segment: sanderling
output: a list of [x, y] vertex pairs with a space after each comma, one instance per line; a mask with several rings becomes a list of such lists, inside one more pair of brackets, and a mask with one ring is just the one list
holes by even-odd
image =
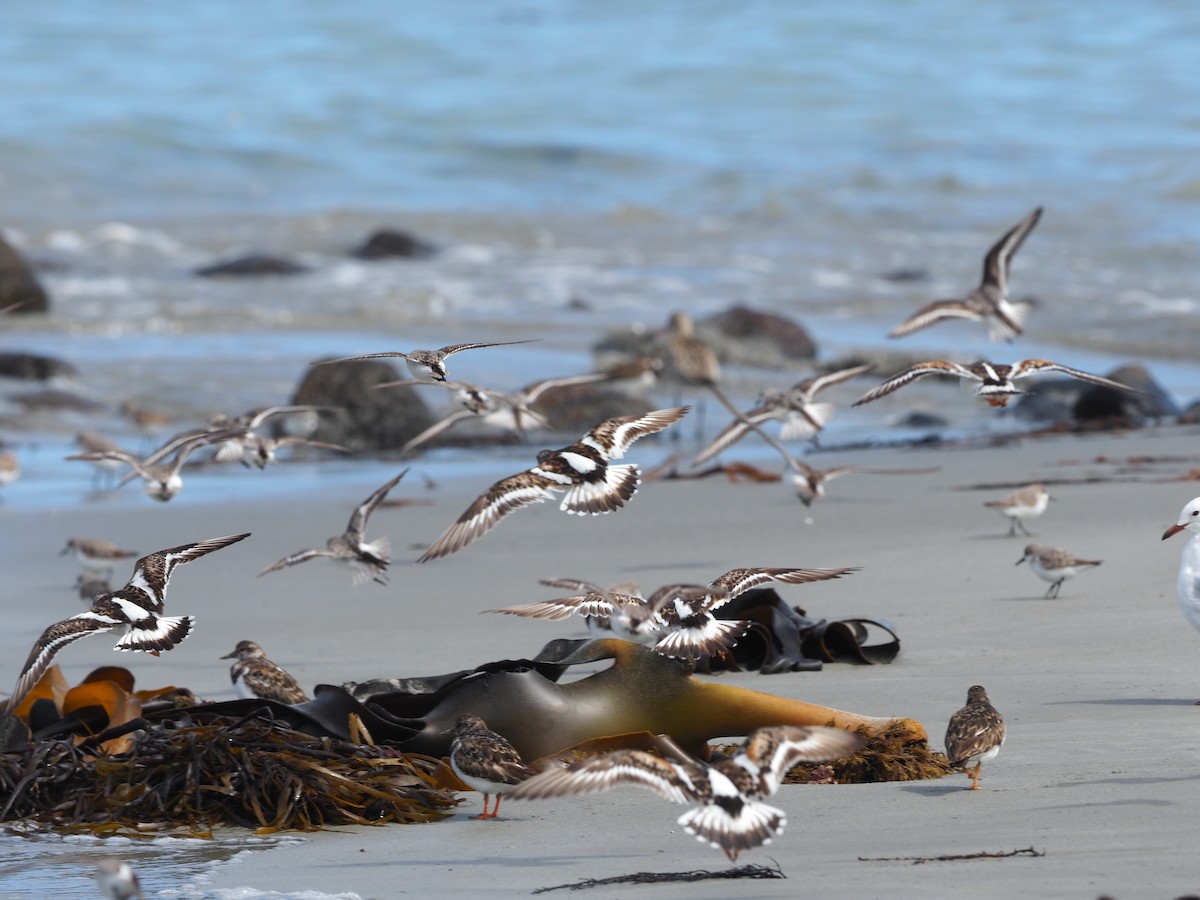
[[[514, 786], [530, 778], [535, 773], [526, 767], [520, 755], [508, 740], [488, 728], [483, 719], [476, 715], [464, 714], [457, 719], [453, 732], [455, 736], [449, 754], [451, 768], [463, 783], [484, 794], [483, 812], [474, 818], [491, 819], [497, 816], [502, 796]], [[497, 797], [492, 812], [488, 812], [488, 799], [493, 794]]]
[[447, 381], [447, 372], [444, 361], [450, 355], [467, 350], [501, 346], [508, 346], [533, 342], [539, 339], [529, 339], [516, 341], [467, 343], [451, 345], [435, 350], [415, 350], [407, 352], [379, 352], [316, 362], [312, 365], [324, 365], [350, 361], [383, 358], [401, 358], [405, 360], [408, 369], [412, 376], [423, 381]]
[[104, 539], [83, 537], [71, 537], [59, 555], [73, 555], [77, 562], [87, 571], [111, 577], [117, 561], [138, 556], [137, 552], [123, 549], [113, 542]]
[[1031, 534], [1022, 520], [1039, 517], [1046, 509], [1051, 498], [1044, 484], [1035, 483], [1026, 486], [997, 500], [986, 501], [984, 505], [999, 512], [1010, 519], [1009, 537], [1015, 536], [1018, 529], [1025, 535]]
[[925, 306], [891, 331], [889, 337], [902, 337], [940, 321], [953, 318], [988, 322], [990, 339], [1010, 341], [1023, 332], [1024, 320], [1032, 305], [1027, 301], [1011, 302], [1007, 296], [1009, 271], [1013, 257], [1025, 239], [1039, 221], [1043, 208], [1039, 207], [1002, 236], [989, 250], [985, 258], [981, 284], [964, 298], [936, 301]]
[[[172, 439], [142, 460], [125, 450], [110, 450], [94, 451], [66, 456], [66, 460], [80, 460], [95, 463], [102, 461], [114, 461], [128, 465], [132, 470], [118, 482], [117, 487], [122, 487], [138, 476], [143, 480], [143, 492], [153, 499], [163, 502], [171, 500], [182, 489], [183, 483], [180, 472], [188, 457], [199, 448], [211, 444], [217, 444], [237, 434], [237, 431], [186, 433]], [[169, 464], [161, 461], [173, 454], [174, 458]]]
[[575, 443], [564, 448], [539, 452], [537, 466], [496, 482], [467, 509], [424, 553], [416, 562], [424, 562], [454, 553], [485, 534], [510, 512], [551, 498], [556, 491], [566, 491], [559, 509], [572, 514], [601, 514], [623, 507], [636, 491], [640, 482], [640, 471], [636, 465], [611, 465], [610, 461], [621, 458], [635, 440], [664, 429], [678, 421], [688, 412], [688, 406], [651, 411], [644, 415], [613, 418], [601, 422]]
[[370, 542], [365, 541], [365, 532], [371, 514], [409, 470], [405, 469], [392, 479], [377, 489], [354, 509], [344, 533], [329, 537], [325, 547], [302, 550], [281, 559], [259, 572], [260, 576], [316, 558], [330, 558], [350, 565], [353, 569], [352, 582], [357, 584], [369, 577], [379, 584], [387, 584], [387, 569], [390, 563], [389, 541], [385, 536]]
[[1063, 549], [1039, 544], [1031, 544], [1026, 547], [1022, 558], [1017, 561], [1016, 566], [1028, 561], [1031, 568], [1036, 575], [1043, 580], [1052, 583], [1044, 598], [1054, 598], [1058, 596], [1062, 583], [1066, 580], [1073, 577], [1082, 569], [1101, 565], [1102, 560], [1087, 560], [1078, 558]]
[[241, 640], [231, 653], [220, 658], [236, 660], [231, 667], [230, 674], [236, 696], [241, 699], [265, 699], [291, 705], [305, 702], [309, 699], [295, 678], [283, 668], [266, 657], [261, 647], [253, 641]]
[[951, 716], [945, 737], [946, 754], [951, 767], [966, 770], [974, 766], [970, 773], [972, 780], [969, 790], [979, 790], [979, 780], [982, 763], [990, 760], [997, 755], [1005, 739], [1005, 725], [1000, 713], [992, 706], [983, 687], [976, 685], [969, 688], [966, 705]]

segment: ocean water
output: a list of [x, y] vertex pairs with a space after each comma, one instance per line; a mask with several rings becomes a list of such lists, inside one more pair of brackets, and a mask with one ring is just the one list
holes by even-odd
[[[4, 492], [0, 529], [29, 507], [78, 503], [89, 477], [61, 459], [75, 430], [89, 427], [135, 445], [140, 440], [114, 414], [122, 399], [173, 410], [189, 421], [285, 400], [311, 360], [328, 355], [538, 336], [542, 343], [457, 356], [466, 378], [503, 387], [590, 368], [590, 344], [607, 329], [657, 326], [676, 307], [701, 315], [741, 302], [794, 316], [812, 329], [826, 359], [853, 347], [886, 345], [885, 332], [924, 302], [974, 287], [986, 247], [1038, 204], [1047, 212], [1013, 264], [1012, 295], [1039, 298], [1027, 336], [1011, 346], [990, 345], [979, 327], [945, 324], [890, 346], [935, 358], [1042, 356], [1100, 372], [1129, 359], [1145, 361], [1181, 404], [1200, 397], [1200, 110], [1195, 101], [1200, 6], [1187, 2], [1047, 4], [1034, 0], [805, 3], [529, 0], [402, 5], [375, 0], [164, 3], [133, 0], [119, 4], [4, 4], [0, 11], [0, 230], [37, 265], [54, 303], [51, 316], [0, 318], [0, 349], [51, 353], [77, 365], [81, 378], [60, 385], [105, 403], [101, 414], [17, 417], [10, 396], [29, 386], [0, 383], [0, 437], [17, 448], [26, 474]], [[198, 280], [193, 268], [254, 250], [290, 256], [310, 268], [298, 278]], [[439, 246], [431, 259], [362, 263], [346, 251], [380, 226], [407, 228]], [[876, 410], [840, 411], [831, 428], [848, 437], [881, 426]], [[975, 428], [994, 427], [993, 413], [962, 397], [946, 406]], [[279, 489], [281, 478], [209, 481], [216, 492]], [[744, 389], [791, 383], [795, 374], [732, 372]], [[895, 269], [922, 269], [927, 279], [900, 283], [882, 277]], [[24, 839], [1, 837], [0, 848], [19, 859]], [[56, 896], [88, 896], [88, 888], [62, 882]], [[131, 489], [112, 502], [150, 503]], [[174, 503], [205, 502], [202, 491], [184, 493]]]

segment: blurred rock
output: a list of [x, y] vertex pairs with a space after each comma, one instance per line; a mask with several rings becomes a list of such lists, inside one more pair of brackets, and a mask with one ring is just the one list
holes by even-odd
[[644, 399], [632, 397], [627, 393], [601, 383], [558, 387], [549, 389], [532, 405], [533, 410], [543, 415], [554, 430], [584, 433], [602, 420], [614, 417], [645, 414], [654, 408]]
[[374, 260], [390, 258], [425, 258], [433, 255], [437, 251], [434, 246], [407, 232], [385, 228], [371, 233], [365, 240], [350, 252], [353, 257], [363, 260]]
[[286, 276], [302, 274], [309, 271], [307, 267], [289, 259], [265, 254], [248, 254], [244, 256], [198, 268], [193, 273], [200, 277], [243, 277], [266, 276]]
[[45, 313], [49, 311], [49, 297], [28, 263], [12, 246], [0, 238], [0, 309], [19, 304], [7, 314], [18, 315]]
[[375, 385], [408, 377], [389, 363], [377, 359], [311, 366], [290, 400], [291, 404], [336, 407], [339, 411], [320, 415], [315, 431], [309, 436], [314, 440], [334, 443], [355, 450], [388, 450], [398, 448], [431, 425], [434, 420], [429, 409], [414, 387], [397, 387], [374, 390]]
[[1134, 394], [1070, 378], [1037, 381], [1029, 389], [1030, 393], [1019, 398], [1013, 408], [1021, 418], [1039, 421], [1072, 422], [1093, 426], [1127, 427], [1140, 424], [1145, 420], [1177, 416], [1179, 409], [1166, 392], [1141, 364], [1130, 364], [1113, 369], [1105, 377], [1137, 389], [1144, 394]]
[[17, 352], [0, 352], [0, 377], [6, 377], [15, 379], [44, 381], [58, 376], [69, 377], [77, 375], [77, 370], [73, 365], [55, 358], [37, 354]]
[[930, 276], [928, 270], [921, 268], [903, 267], [886, 271], [879, 276], [882, 280], [895, 283], [906, 283], [921, 282], [929, 280]]
[[949, 420], [938, 414], [927, 411], [915, 410], [908, 413], [893, 423], [895, 427], [904, 428], [923, 429], [944, 428], [949, 426]]

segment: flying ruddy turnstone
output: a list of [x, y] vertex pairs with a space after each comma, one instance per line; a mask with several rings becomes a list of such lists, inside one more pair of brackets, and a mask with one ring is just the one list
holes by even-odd
[[1169, 527], [1162, 536], [1163, 541], [1182, 531], [1188, 531], [1191, 537], [1183, 548], [1177, 580], [1177, 595], [1182, 612], [1193, 628], [1200, 632], [1200, 496], [1187, 503], [1181, 511], [1176, 524]]
[[71, 554], [82, 567], [87, 571], [111, 577], [116, 563], [121, 560], [138, 556], [137, 552], [123, 549], [113, 542], [103, 539], [76, 536], [71, 538], [60, 552], [60, 556]]
[[990, 339], [1010, 341], [1022, 332], [1024, 320], [1032, 304], [1026, 301], [1011, 302], [1007, 297], [1009, 273], [1013, 256], [1039, 221], [1043, 208], [1039, 207], [1008, 231], [991, 247], [985, 257], [981, 284], [962, 299], [939, 300], [925, 306], [891, 331], [889, 337], [902, 337], [943, 320], [954, 318], [988, 322]]
[[[465, 713], [457, 719], [453, 732], [455, 736], [449, 754], [451, 768], [463, 783], [484, 794], [483, 812], [474, 818], [489, 819], [497, 816], [502, 796], [514, 786], [533, 776], [533, 771], [526, 767], [518, 752], [507, 739], [488, 728], [480, 716]], [[493, 794], [497, 797], [492, 812], [488, 812], [488, 798]]]
[[[122, 450], [94, 451], [66, 456], [66, 460], [81, 460], [95, 463], [103, 460], [116, 461], [127, 465], [133, 469], [118, 482], [117, 487], [121, 487], [140, 475], [143, 482], [143, 491], [147, 496], [166, 503], [179, 493], [183, 485], [180, 472], [188, 457], [200, 447], [221, 442], [238, 432], [205, 432], [198, 434], [172, 439], [144, 459]], [[169, 463], [161, 461], [173, 454], [175, 458]]]
[[386, 536], [367, 543], [365, 533], [371, 514], [409, 470], [405, 469], [386, 483], [378, 488], [354, 509], [344, 533], [329, 537], [324, 548], [306, 549], [282, 558], [257, 574], [260, 576], [316, 558], [330, 558], [352, 566], [353, 570], [352, 583], [357, 584], [369, 577], [379, 584], [387, 584], [387, 569], [390, 563], [389, 543]]
[[751, 424], [763, 425], [775, 419], [783, 422], [778, 438], [784, 442], [814, 439], [824, 426], [833, 408], [831, 404], [814, 402], [821, 391], [870, 371], [872, 365], [860, 365], [805, 379], [785, 391], [771, 390], [764, 392], [758, 404], [742, 414], [743, 419], [736, 419], [724, 428], [710, 444], [695, 458], [693, 465], [699, 465], [741, 440], [751, 429]]
[[1046, 509], [1051, 498], [1044, 484], [1034, 483], [1015, 491], [1000, 499], [985, 502], [984, 506], [995, 510], [1010, 519], [1009, 537], [1016, 536], [1018, 528], [1025, 535], [1031, 534], [1022, 520], [1039, 517]]
[[[550, 428], [549, 424], [543, 416], [530, 408], [544, 392], [550, 389], [592, 383], [606, 380], [607, 376], [601, 372], [581, 375], [546, 379], [534, 382], [510, 393], [501, 392], [477, 386], [468, 382], [446, 381], [438, 383], [454, 390], [464, 409], [456, 411], [435, 423], [402, 446], [401, 452], [411, 450], [450, 428], [456, 423], [465, 419], [480, 418], [484, 424], [517, 433], [522, 438], [531, 427]], [[416, 378], [378, 384], [375, 389], [397, 386], [412, 386], [431, 383]]]
[[572, 614], [612, 618], [637, 624], [632, 630], [639, 641], [653, 640], [655, 652], [668, 657], [694, 661], [704, 655], [717, 656], [734, 646], [750, 627], [749, 620], [718, 620], [711, 613], [749, 589], [772, 582], [799, 584], [834, 579], [857, 570], [853, 568], [741, 568], [727, 572], [706, 585], [676, 584], [660, 587], [648, 598], [614, 591], [590, 590], [574, 596], [491, 610], [497, 613], [560, 621]]
[[1075, 576], [1080, 570], [1101, 565], [1102, 560], [1086, 560], [1078, 558], [1063, 549], [1039, 544], [1031, 544], [1026, 547], [1022, 558], [1017, 561], [1016, 566], [1027, 561], [1035, 574], [1043, 580], [1052, 583], [1044, 598], [1054, 598], [1058, 596], [1062, 583], [1066, 580]]
[[110, 900], [139, 900], [144, 897], [137, 874], [128, 862], [115, 858], [103, 858], [96, 862], [96, 883], [104, 897]]
[[559, 508], [570, 514], [601, 514], [623, 507], [639, 487], [640, 471], [636, 465], [610, 465], [612, 460], [620, 459], [636, 440], [664, 429], [680, 420], [690, 408], [685, 406], [653, 411], [640, 416], [619, 417], [602, 421], [573, 444], [560, 449], [539, 451], [537, 466], [496, 482], [467, 509], [424, 553], [416, 562], [421, 563], [454, 553], [484, 535], [510, 512], [551, 498], [556, 491], [566, 491]]
[[972, 781], [969, 790], [979, 790], [979, 780], [982, 763], [993, 759], [998, 753], [1005, 739], [1005, 727], [1001, 714], [990, 704], [986, 691], [982, 686], [974, 685], [968, 689], [966, 705], [951, 716], [945, 737], [945, 747], [950, 766], [955, 769], [970, 770]]
[[309, 699], [295, 678], [279, 665], [268, 659], [260, 646], [252, 641], [242, 639], [231, 653], [220, 658], [237, 660], [231, 666], [230, 673], [236, 696], [241, 699], [264, 699], [292, 705], [305, 702]]
[[444, 362], [446, 358], [453, 354], [468, 350], [501, 346], [508, 346], [533, 342], [539, 339], [528, 339], [516, 341], [464, 343], [446, 346], [436, 350], [415, 350], [407, 352], [378, 352], [315, 362], [313, 365], [325, 365], [350, 361], [383, 358], [401, 358], [405, 360], [408, 369], [414, 378], [424, 381], [447, 381], [447, 372]]
[[966, 365], [940, 360], [936, 360], [920, 363], [888, 379], [852, 404], [858, 406], [875, 400], [921, 378], [931, 375], [948, 375], [977, 382], [976, 395], [987, 401], [990, 406], [1006, 406], [1010, 398], [1024, 393], [1013, 384], [1017, 379], [1055, 372], [1059, 372], [1086, 382], [1133, 393], [1142, 393], [1136, 389], [1109, 379], [1045, 360], [1024, 359], [1010, 365], [979, 361]]
[[97, 599], [88, 610], [49, 626], [38, 639], [25, 663], [7, 707], [12, 711], [47, 670], [57, 653], [68, 644], [93, 634], [108, 632], [121, 635], [114, 650], [148, 652], [154, 655], [173, 648], [190, 633], [194, 620], [192, 616], [162, 616], [165, 595], [171, 574], [177, 565], [189, 562], [244, 539], [249, 532], [177, 546], [142, 557], [135, 563], [132, 577], [124, 587]]
[[597, 793], [626, 783], [648, 788], [673, 802], [694, 805], [676, 821], [699, 840], [721, 850], [734, 862], [741, 852], [769, 843], [786, 825], [786, 814], [760, 800], [775, 793], [787, 772], [797, 763], [833, 760], [853, 752], [863, 745], [860, 737], [848, 732], [823, 726], [783, 726], [763, 727], [751, 733], [737, 754], [708, 763], [685, 757], [672, 761], [646, 751], [626, 749], [600, 755], [562, 769], [550, 769], [531, 778], [508, 792], [511, 799], [534, 800]]
[[654, 615], [654, 611], [643, 597], [637, 584], [625, 583], [606, 588], [591, 582], [577, 579], [542, 579], [539, 584], [578, 592], [572, 596], [486, 611], [559, 622], [575, 614], [585, 617], [589, 631], [603, 632], [639, 643], [656, 643], [660, 636], [661, 626]]

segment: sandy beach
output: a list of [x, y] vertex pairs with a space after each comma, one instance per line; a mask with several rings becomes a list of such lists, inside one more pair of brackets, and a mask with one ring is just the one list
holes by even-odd
[[[45, 623], [76, 611], [73, 562], [54, 556], [72, 534], [101, 534], [142, 551], [247, 529], [254, 537], [176, 572], [167, 611], [197, 615], [196, 633], [163, 657], [115, 656], [104, 639], [79, 642], [58, 658], [70, 679], [114, 661], [131, 667], [140, 685], [183, 684], [210, 700], [232, 697], [224, 655], [241, 639], [255, 639], [305, 685], [448, 672], [496, 659], [534, 655], [551, 638], [585, 636], [580, 625], [481, 615], [480, 610], [554, 596], [537, 578], [572, 576], [606, 583], [633, 578], [649, 588], [672, 581], [702, 582], [738, 565], [862, 566], [851, 578], [780, 590], [814, 617], [887, 618], [903, 640], [900, 657], [889, 666], [827, 665], [822, 672], [767, 676], [749, 673], [717, 676], [729, 683], [871, 715], [906, 715], [922, 721], [939, 750], [947, 719], [974, 683], [984, 684], [1009, 726], [1001, 756], [984, 767], [982, 792], [967, 792], [965, 775], [927, 782], [785, 787], [772, 801], [789, 813], [789, 827], [772, 845], [744, 855], [743, 862], [778, 862], [789, 879], [594, 889], [587, 896], [783, 897], [801, 890], [828, 897], [942, 896], [1009, 897], [1175, 896], [1196, 887], [1191, 835], [1199, 636], [1186, 625], [1175, 603], [1174, 581], [1184, 536], [1161, 542], [1162, 531], [1199, 489], [1176, 480], [1195, 465], [1195, 428], [1167, 427], [1114, 435], [1033, 439], [996, 447], [950, 447], [815, 454], [814, 464], [940, 467], [930, 475], [845, 477], [809, 510], [776, 484], [732, 484], [723, 479], [651, 482], [616, 515], [581, 521], [547, 505], [519, 511], [488, 536], [454, 556], [419, 567], [410, 563], [495, 475], [482, 467], [428, 490], [413, 473], [393, 493], [430, 504], [377, 511], [370, 532], [390, 535], [395, 558], [390, 586], [350, 585], [349, 570], [320, 561], [255, 579], [262, 566], [342, 529], [352, 506], [397, 469], [376, 461], [334, 483], [299, 474], [294, 492], [260, 504], [230, 495], [188, 505], [88, 504], [72, 509], [1, 508], [10, 621], [0, 637], [10, 677]], [[680, 810], [646, 791], [628, 788], [592, 797], [541, 803], [506, 803], [498, 821], [474, 821], [482, 797], [468, 793], [455, 815], [434, 825], [339, 829], [213, 867], [180, 896], [228, 896], [233, 888], [384, 898], [400, 896], [507, 896], [584, 879], [638, 872], [725, 868], [727, 860], [674, 825]], [[1031, 526], [1038, 540], [1105, 563], [1065, 583], [1059, 600], [1042, 600], [1047, 585], [1017, 562], [1028, 539], [1006, 537], [1007, 521], [982, 505], [1014, 484], [1046, 480], [1056, 501]], [[1011, 851], [1031, 847], [1045, 856], [926, 863], [875, 859]], [[666, 445], [646, 440], [629, 455], [646, 468], [660, 458]], [[152, 897], [171, 889], [143, 862], [143, 879]]]

